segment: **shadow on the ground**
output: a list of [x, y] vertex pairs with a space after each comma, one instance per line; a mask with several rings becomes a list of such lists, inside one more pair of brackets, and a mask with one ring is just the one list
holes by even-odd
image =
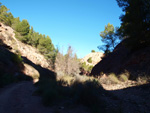
[[137, 86], [125, 88], [126, 89], [121, 89], [117, 90], [109, 91], [110, 95], [110, 97], [113, 97], [108, 101], [110, 102], [112, 106], [109, 108], [111, 109], [115, 111], [115, 110], [120, 112], [116, 112], [110, 111], [113, 113], [130, 113], [128, 112], [133, 113], [149, 113], [150, 111], [150, 84], [145, 84], [143, 85]]
[[3, 87], [7, 85], [12, 83], [21, 81], [26, 80], [32, 80], [32, 78], [28, 76], [27, 76], [23, 73], [24, 67], [23, 63], [21, 59], [21, 56], [17, 54], [15, 54], [10, 51], [12, 48], [9, 46], [3, 43], [2, 39], [0, 39], [0, 87]]
[[37, 70], [39, 72], [40, 76], [39, 80], [41, 80], [43, 78], [51, 79], [56, 80], [56, 73], [50, 70], [40, 66], [41, 65], [37, 65], [32, 62], [32, 61], [25, 57], [21, 57], [23, 58], [23, 62], [31, 66]]

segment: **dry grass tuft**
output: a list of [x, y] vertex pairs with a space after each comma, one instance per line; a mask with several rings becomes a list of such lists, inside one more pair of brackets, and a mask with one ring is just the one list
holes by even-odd
[[120, 82], [117, 77], [114, 73], [110, 73], [108, 76], [112, 84], [116, 84]]
[[124, 82], [128, 81], [128, 77], [124, 74], [120, 74], [122, 75], [119, 75], [119, 79], [123, 82]]

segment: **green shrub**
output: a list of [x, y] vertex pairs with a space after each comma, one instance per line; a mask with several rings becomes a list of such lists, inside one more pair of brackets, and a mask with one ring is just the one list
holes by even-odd
[[91, 71], [93, 67], [92, 65], [87, 65], [85, 61], [84, 63], [81, 63], [80, 67], [84, 69], [86, 71], [92, 72]]
[[100, 75], [103, 75], [105, 73], [102, 71], [101, 70]]
[[88, 69], [88, 65], [87, 67], [86, 62], [81, 63], [81, 66], [79, 66], [86, 70]]
[[127, 81], [128, 81], [128, 77], [124, 74], [119, 75], [120, 78], [119, 79], [124, 82]]
[[94, 50], [90, 51], [93, 53], [96, 51]]
[[88, 70], [90, 73], [91, 71], [93, 67], [94, 66], [90, 66], [89, 65]]
[[23, 60], [20, 54], [13, 54], [12, 57], [12, 61], [18, 64], [22, 63], [23, 61]]
[[117, 77], [114, 73], [110, 73], [109, 76], [108, 76], [112, 83], [116, 84], [120, 82]]
[[91, 57], [87, 60], [89, 62], [87, 63], [92, 63], [92, 57]]

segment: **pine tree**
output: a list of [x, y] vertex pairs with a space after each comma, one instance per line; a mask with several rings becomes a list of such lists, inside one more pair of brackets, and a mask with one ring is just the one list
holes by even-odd
[[15, 30], [16, 30], [16, 26], [19, 25], [17, 24], [21, 22], [19, 17], [13, 19], [11, 27]]
[[12, 12], [8, 12], [9, 10], [10, 9], [6, 9], [8, 8], [0, 3], [0, 22], [2, 22], [6, 25], [7, 25], [11, 26], [12, 24], [12, 22], [14, 18], [12, 14], [10, 13]]
[[143, 47], [150, 46], [150, 0], [117, 0], [118, 5], [120, 6], [125, 13], [125, 14], [120, 17], [121, 21], [122, 21], [121, 26], [119, 30], [119, 33], [122, 38], [127, 38], [127, 45], [135, 49]]
[[100, 34], [101, 38], [102, 36], [102, 42], [105, 44], [101, 46], [98, 46], [99, 49], [103, 50], [106, 55], [114, 50], [115, 46], [118, 44], [119, 40], [119, 39], [115, 34], [115, 29], [113, 25], [109, 23], [105, 26], [104, 32], [103, 30]]
[[22, 22], [20, 22], [17, 24], [15, 30], [19, 33], [16, 33], [16, 37], [20, 40], [25, 43], [27, 43], [29, 39], [28, 38], [28, 34], [30, 30], [30, 26], [27, 20], [22, 20]]

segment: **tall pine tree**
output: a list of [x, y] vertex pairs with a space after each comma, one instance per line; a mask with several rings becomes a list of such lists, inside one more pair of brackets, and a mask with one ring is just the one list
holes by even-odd
[[30, 30], [30, 26], [27, 20], [22, 20], [22, 22], [19, 22], [16, 26], [15, 30], [17, 31], [16, 36], [18, 39], [25, 43], [27, 43], [29, 39], [28, 38], [28, 34]]
[[142, 47], [150, 46], [150, 0], [117, 0], [118, 5], [120, 6], [125, 13], [125, 14], [120, 17], [121, 21], [122, 21], [121, 26], [119, 30], [120, 33], [119, 34], [124, 38], [128, 38], [127, 44], [128, 46], [136, 49], [137, 47], [141, 48]]
[[6, 9], [8, 8], [0, 3], [0, 22], [2, 22], [6, 25], [7, 25], [11, 26], [14, 18], [12, 14], [10, 13], [12, 12], [8, 12], [9, 10], [10, 9]]

